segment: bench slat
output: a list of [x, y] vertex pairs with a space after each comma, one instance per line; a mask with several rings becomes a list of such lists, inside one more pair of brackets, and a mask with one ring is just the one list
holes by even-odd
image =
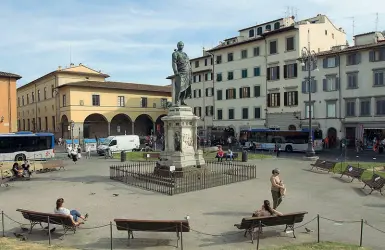
[[[122, 219], [114, 219], [118, 230], [129, 231], [127, 230], [134, 231], [142, 231], [173, 232], [190, 232], [189, 222], [186, 220], [144, 220]], [[181, 229], [182, 226], [182, 231]]]
[[50, 224], [63, 225], [70, 227], [75, 227], [70, 217], [66, 215], [58, 214], [45, 213], [27, 210], [22, 209], [18, 209], [15, 211], [21, 212], [24, 218], [30, 221], [37, 222], [48, 223], [48, 216], [49, 218], [49, 222]]
[[243, 218], [241, 224], [236, 224], [235, 226], [239, 229], [249, 229], [252, 227], [258, 227], [260, 221], [263, 227], [265, 227], [283, 225], [291, 225], [297, 223], [299, 223], [303, 221], [304, 217], [307, 212], [297, 212], [299, 213], [295, 213], [285, 214], [281, 216], [256, 217]]

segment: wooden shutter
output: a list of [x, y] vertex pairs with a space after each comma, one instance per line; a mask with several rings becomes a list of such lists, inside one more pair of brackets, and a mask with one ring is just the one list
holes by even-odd
[[314, 78], [311, 82], [311, 89], [312, 93], [316, 93], [317, 89], [317, 80], [314, 80]]
[[271, 80], [270, 73], [270, 72], [272, 68], [267, 68], [266, 73], [267, 80]]
[[227, 88], [226, 93], [226, 101], [229, 97], [229, 93], [228, 92], [229, 90]]
[[286, 80], [287, 76], [287, 66], [289, 65], [284, 65], [284, 77]]
[[240, 91], [239, 95], [239, 98], [243, 98], [243, 93], [242, 88], [239, 88], [239, 93]]
[[294, 65], [294, 77], [297, 77], [298, 73], [298, 65], [296, 62]]
[[327, 68], [328, 64], [327, 66], [327, 58], [324, 58], [323, 61], [323, 68]]
[[277, 93], [277, 106], [280, 106], [280, 93]]
[[250, 91], [250, 87], [246, 87], [247, 91], [247, 96], [245, 97], [250, 98], [251, 94]]
[[284, 92], [284, 106], [288, 106], [288, 96], [289, 92]]
[[339, 66], [340, 61], [340, 57], [338, 56], [335, 57], [336, 66]]
[[233, 99], [236, 99], [236, 95], [237, 97], [236, 93], [236, 89], [234, 87], [233, 92], [234, 90], [233, 95]]
[[208, 95], [208, 90], [210, 89], [206, 88], [205, 90], [206, 94], [205, 92], [206, 97], [210, 95]]
[[280, 78], [280, 66], [276, 66], [277, 70], [277, 80], [281, 79]]
[[260, 86], [254, 86], [254, 97], [259, 97], [260, 95]]

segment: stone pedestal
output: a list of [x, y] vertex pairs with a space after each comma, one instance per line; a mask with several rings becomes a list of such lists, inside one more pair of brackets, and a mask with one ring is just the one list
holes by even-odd
[[205, 165], [205, 163], [202, 150], [198, 150], [199, 143], [197, 140], [197, 124], [199, 117], [195, 116], [192, 111], [192, 108], [187, 106], [177, 106], [169, 108], [167, 116], [161, 118], [164, 122], [164, 128], [165, 150], [161, 154], [161, 160], [157, 163], [163, 168], [167, 168], [174, 165], [176, 171], [181, 171], [188, 167], [200, 167]]

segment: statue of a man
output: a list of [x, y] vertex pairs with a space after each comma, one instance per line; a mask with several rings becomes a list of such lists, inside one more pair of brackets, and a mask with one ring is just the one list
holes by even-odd
[[173, 104], [177, 106], [182, 105], [187, 105], [184, 100], [191, 97], [192, 70], [189, 58], [187, 54], [183, 52], [184, 44], [183, 42], [178, 42], [177, 47], [178, 49], [173, 52], [172, 57], [172, 66], [174, 73], [175, 77], [174, 90], [175, 95]]

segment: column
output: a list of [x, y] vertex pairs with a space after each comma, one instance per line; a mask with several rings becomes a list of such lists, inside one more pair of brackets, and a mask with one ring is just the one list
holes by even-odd
[[111, 124], [112, 123], [108, 122], [108, 136], [112, 135], [111, 134]]
[[197, 131], [198, 133], [197, 128], [197, 120], [193, 120], [192, 123], [193, 121], [192, 129], [193, 139], [193, 143], [194, 151], [196, 151], [198, 147], [197, 146], [197, 134], [198, 136]]
[[136, 122], [132, 121], [132, 134], [135, 135], [134, 129], [135, 127], [135, 123]]
[[168, 132], [168, 128], [167, 124], [168, 124], [165, 120], [164, 122], [164, 132], [163, 136], [164, 144], [164, 151], [169, 151], [168, 146], [168, 137], [167, 139]]

